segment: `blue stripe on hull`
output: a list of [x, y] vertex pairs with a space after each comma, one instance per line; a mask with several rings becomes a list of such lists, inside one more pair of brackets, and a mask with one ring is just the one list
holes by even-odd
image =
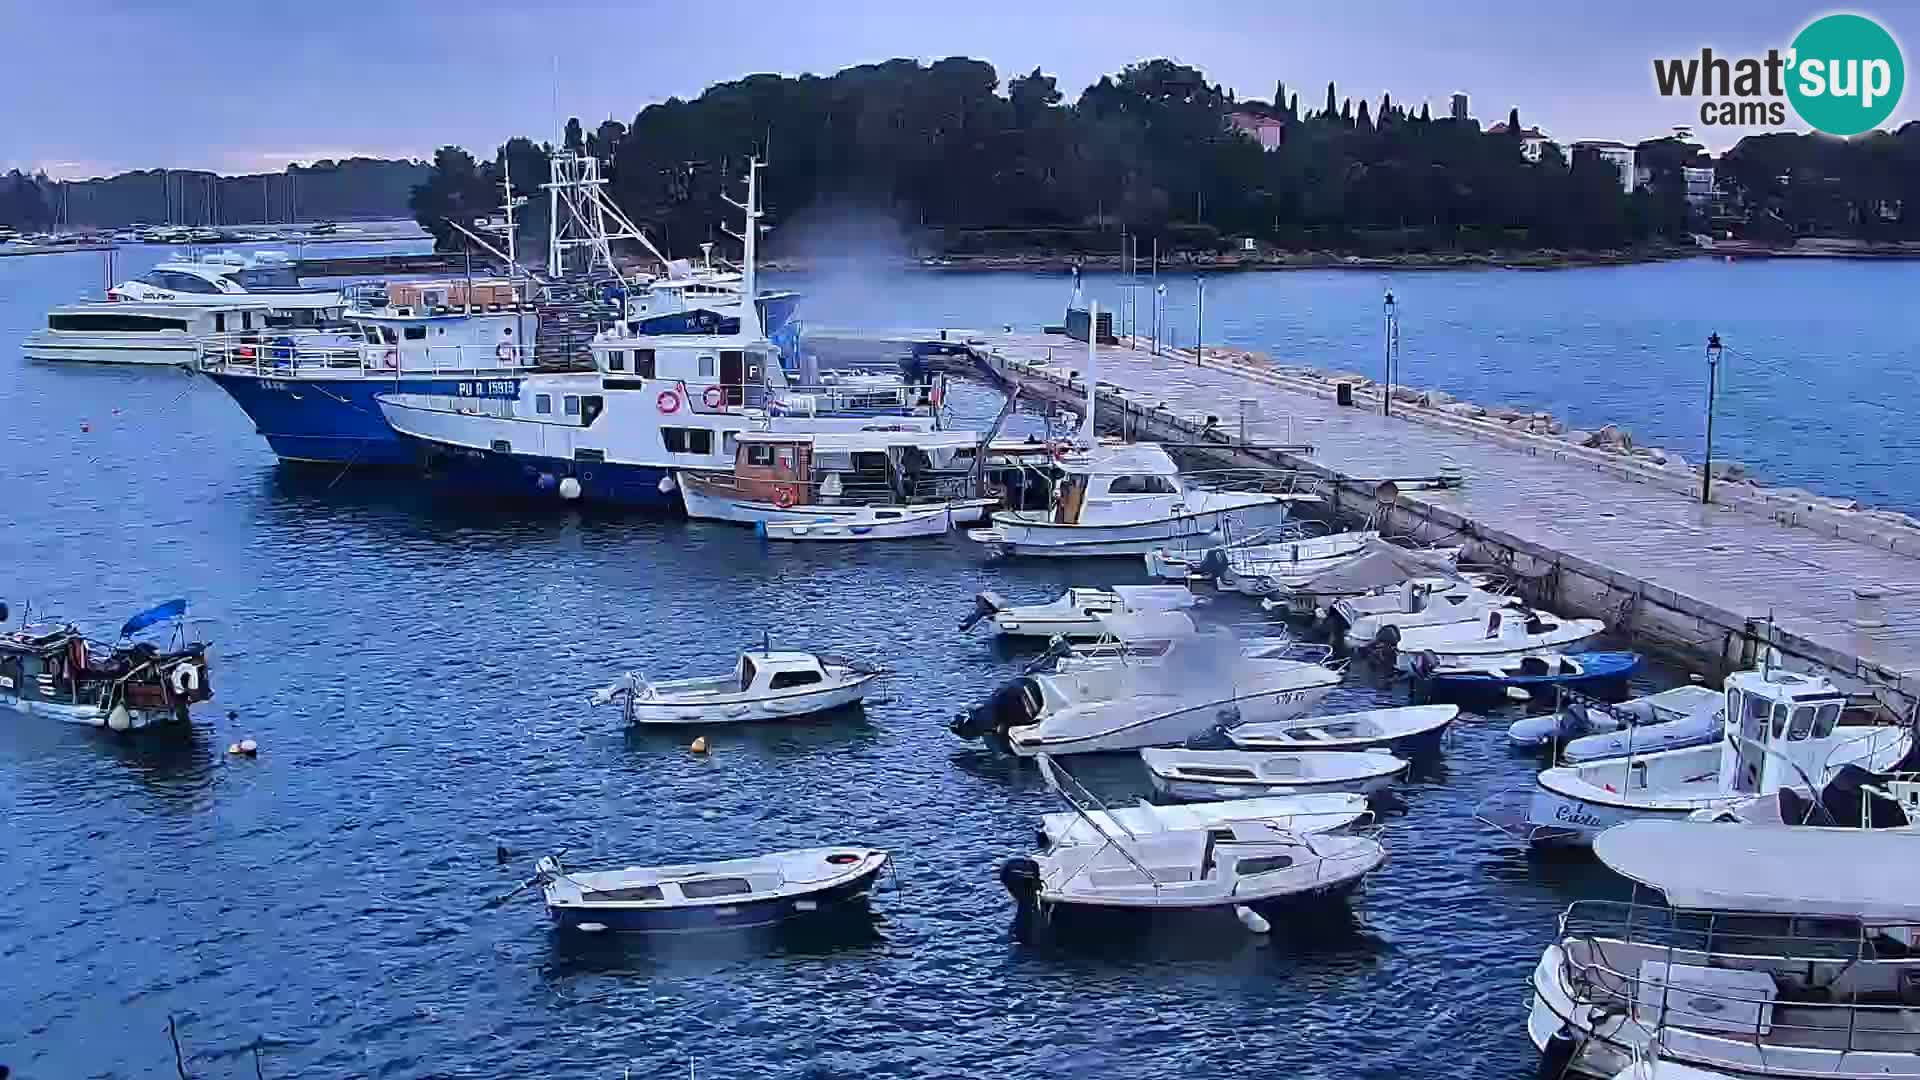
[[374, 399], [375, 394], [397, 392], [455, 395], [463, 382], [471, 386], [475, 378], [433, 377], [298, 379], [210, 372], [208, 376], [236, 401], [277, 455], [285, 459], [343, 464], [396, 466], [416, 463], [416, 454], [391, 430]]
[[[677, 491], [661, 491], [661, 484], [671, 470], [660, 467], [597, 462], [582, 462], [515, 453], [454, 449], [403, 437], [403, 442], [415, 449], [414, 459], [424, 464], [436, 486], [441, 490], [474, 497], [562, 503], [611, 505], [653, 510], [679, 510], [682, 505]], [[578, 499], [564, 500], [559, 492], [560, 480], [570, 477], [581, 483]]]
[[549, 912], [557, 927], [575, 931], [582, 923], [597, 924], [609, 932], [651, 934], [676, 934], [743, 930], [825, 915], [837, 907], [864, 902], [866, 894], [883, 867], [876, 867], [869, 873], [842, 885], [801, 896], [724, 905], [707, 905], [645, 909], [583, 906], [549, 907]]

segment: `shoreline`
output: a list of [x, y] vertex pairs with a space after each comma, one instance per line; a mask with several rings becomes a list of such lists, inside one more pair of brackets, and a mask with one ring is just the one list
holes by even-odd
[[[1691, 246], [1631, 251], [1573, 252], [1551, 250], [1523, 252], [1463, 253], [1409, 253], [1369, 256], [1322, 251], [1263, 256], [1193, 256], [1178, 254], [1162, 259], [1161, 268], [1166, 273], [1282, 272], [1296, 270], [1551, 270], [1633, 265], [1689, 259], [1712, 253]], [[894, 265], [909, 269], [954, 273], [1035, 272], [1066, 273], [1074, 269], [1099, 272], [1123, 272], [1125, 266], [1118, 255], [1075, 255], [1039, 252], [997, 255], [935, 256], [887, 260]], [[761, 261], [762, 270], [804, 273], [831, 266], [833, 259], [778, 258]]]

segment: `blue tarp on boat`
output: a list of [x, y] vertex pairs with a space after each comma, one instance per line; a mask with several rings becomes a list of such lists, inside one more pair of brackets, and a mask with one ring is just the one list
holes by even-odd
[[126, 637], [154, 624], [184, 616], [188, 602], [183, 598], [160, 604], [132, 616], [121, 628], [120, 637]]

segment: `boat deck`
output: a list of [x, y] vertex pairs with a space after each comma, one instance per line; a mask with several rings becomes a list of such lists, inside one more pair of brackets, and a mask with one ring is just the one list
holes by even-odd
[[[1360, 397], [1361, 407], [1338, 405], [1331, 383], [1315, 383], [1280, 369], [1181, 355], [1155, 355], [1139, 347], [1103, 346], [1098, 350], [1103, 428], [1124, 418], [1141, 437], [1236, 440], [1245, 432], [1247, 458], [1302, 467], [1357, 495], [1375, 490], [1382, 479], [1399, 480], [1395, 509], [1431, 526], [1420, 538], [1440, 543], [1478, 537], [1598, 581], [1617, 594], [1616, 612], [1630, 610], [1637, 597], [1698, 621], [1698, 654], [1728, 656], [1725, 638], [1773, 620], [1772, 640], [1789, 657], [1913, 701], [1920, 677], [1920, 608], [1911, 600], [1920, 583], [1920, 562], [1892, 548], [1913, 544], [1916, 531], [1859, 514], [1859, 526], [1831, 524], [1830, 508], [1790, 523], [1753, 507], [1761, 492], [1745, 485], [1724, 493], [1729, 505], [1701, 506], [1694, 474], [1676, 469], [1662, 478], [1651, 463], [1617, 457], [1617, 465], [1549, 438], [1485, 431], [1435, 411], [1394, 405], [1395, 417], [1381, 416], [1378, 393]], [[1057, 336], [1010, 333], [972, 337], [974, 351], [1026, 389], [1065, 404], [1085, 397], [1083, 384], [1068, 378], [1085, 364], [1086, 345]], [[1862, 608], [1856, 590], [1883, 597], [1886, 611], [1853, 625]], [[1443, 489], [1418, 482], [1454, 475], [1462, 482]], [[1303, 446], [1311, 453], [1259, 448]]]

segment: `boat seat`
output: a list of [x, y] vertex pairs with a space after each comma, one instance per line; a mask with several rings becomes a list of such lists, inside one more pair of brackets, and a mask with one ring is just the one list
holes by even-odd
[[1322, 728], [1298, 728], [1286, 733], [1307, 739], [1326, 741], [1333, 738], [1330, 732]]

